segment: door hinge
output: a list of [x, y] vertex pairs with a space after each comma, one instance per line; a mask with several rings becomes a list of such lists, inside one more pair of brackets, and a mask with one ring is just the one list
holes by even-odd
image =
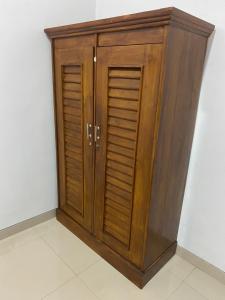
[[96, 56], [94, 56], [94, 62], [98, 61], [97, 60]]

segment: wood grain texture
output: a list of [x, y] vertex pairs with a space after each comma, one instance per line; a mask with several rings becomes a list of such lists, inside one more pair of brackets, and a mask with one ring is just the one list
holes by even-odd
[[[59, 206], [57, 217], [61, 222], [141, 289], [147, 282], [175, 253], [177, 235], [194, 129], [208, 35], [214, 30], [214, 26], [175, 8], [168, 8], [159, 10], [56, 28], [45, 30], [52, 41], [56, 128]], [[86, 123], [97, 126], [99, 139], [94, 142], [93, 132], [87, 140]], [[97, 62], [93, 63], [96, 55]]]
[[93, 200], [91, 196], [93, 191], [93, 177], [91, 173], [93, 169], [93, 154], [86, 138], [86, 123], [93, 123], [93, 47], [80, 47], [75, 49], [55, 49], [54, 53], [55, 61], [55, 83], [56, 95], [55, 99], [58, 158], [59, 206], [75, 220], [91, 231], [92, 229], [92, 214]]
[[176, 241], [184, 192], [192, 142], [199, 97], [207, 41], [204, 37], [172, 27], [168, 30], [167, 47], [165, 62], [165, 74], [164, 83], [162, 87], [161, 111], [159, 125], [158, 139], [154, 164], [153, 178], [149, 210], [148, 237], [146, 243], [145, 267], [152, 264], [163, 251]]
[[83, 35], [94, 33], [109, 32], [133, 29], [142, 28], [148, 27], [147, 28], [163, 26], [169, 25], [173, 25], [198, 34], [207, 37], [211, 34], [214, 29], [214, 25], [200, 19], [184, 12], [174, 7], [166, 8], [139, 13], [117, 17], [94, 21], [92, 21], [76, 24], [45, 29], [46, 34], [51, 38], [80, 35], [85, 34]]
[[154, 44], [154, 43], [158, 44], [163, 42], [164, 40], [164, 28], [162, 27], [158, 27], [160, 28], [144, 29], [130, 30], [126, 30], [118, 32], [112, 32], [99, 34], [99, 38], [98, 45], [101, 46], [108, 46], [123, 45], [127, 45], [144, 44], [149, 43]]
[[[145, 207], [147, 203], [146, 192], [149, 187], [149, 169], [151, 169], [151, 155], [153, 147], [155, 117], [160, 73], [162, 45], [119, 46], [98, 48], [97, 57], [97, 89], [96, 120], [97, 124], [101, 124], [101, 133], [100, 148], [96, 151], [95, 216], [95, 231], [98, 238], [139, 267], [142, 263], [145, 225], [143, 221], [146, 212]], [[147, 135], [149, 139], [145, 140]]]

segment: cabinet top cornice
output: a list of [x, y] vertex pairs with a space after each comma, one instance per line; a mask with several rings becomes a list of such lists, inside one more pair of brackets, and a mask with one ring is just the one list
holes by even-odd
[[44, 29], [49, 38], [53, 38], [71, 36], [95, 33], [107, 32], [124, 30], [151, 27], [157, 27], [161, 26], [170, 25], [176, 26], [207, 37], [213, 32], [215, 26], [211, 24], [174, 7], [166, 8], [155, 10], [132, 14], [116, 17], [98, 20], [63, 26]]

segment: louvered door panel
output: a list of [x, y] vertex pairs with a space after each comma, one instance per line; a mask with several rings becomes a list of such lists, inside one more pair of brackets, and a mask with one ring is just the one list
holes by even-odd
[[58, 148], [59, 172], [59, 185], [60, 207], [63, 210], [71, 217], [85, 227], [91, 230], [92, 224], [92, 213], [93, 201], [92, 197], [93, 191], [93, 179], [92, 175], [93, 165], [93, 147], [88, 145], [94, 142], [86, 139], [86, 123], [93, 123], [93, 49], [90, 47], [83, 48], [79, 48], [67, 50], [57, 49], [55, 53], [56, 99], [56, 109]]
[[[133, 188], [135, 169], [135, 163], [139, 114], [142, 71], [142, 67], [109, 67], [108, 84], [108, 115], [111, 116], [111, 110], [115, 110], [113, 117], [108, 118], [107, 127], [107, 136], [113, 138], [107, 142], [106, 157], [106, 167], [105, 171], [106, 175], [105, 200], [105, 209], [103, 225], [103, 231], [116, 239], [129, 248], [131, 224], [131, 215], [133, 195]], [[119, 211], [109, 205], [113, 202], [117, 202], [121, 207]], [[128, 209], [129, 214], [126, 213]]]
[[[156, 113], [157, 93], [157, 83], [159, 79], [161, 46], [146, 45], [148, 46], [108, 47], [98, 48], [97, 65], [97, 97], [96, 120], [101, 132], [100, 139], [97, 143], [98, 147], [96, 152], [95, 211], [95, 230], [98, 237], [119, 253], [137, 265], [141, 264], [143, 251], [144, 227], [146, 208], [146, 203], [144, 187], [149, 178], [147, 168], [151, 168], [151, 157], [154, 132], [154, 121]], [[146, 176], [141, 183], [138, 176]], [[153, 80], [154, 87], [148, 84]]]

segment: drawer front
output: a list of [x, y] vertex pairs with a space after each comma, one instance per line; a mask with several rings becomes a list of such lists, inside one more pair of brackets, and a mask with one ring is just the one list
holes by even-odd
[[103, 33], [99, 34], [98, 41], [98, 45], [101, 46], [114, 46], [119, 45], [152, 44], [158, 44], [163, 42], [164, 36], [164, 31], [163, 27], [159, 27], [159, 28], [146, 29], [126, 30], [115, 32]]

